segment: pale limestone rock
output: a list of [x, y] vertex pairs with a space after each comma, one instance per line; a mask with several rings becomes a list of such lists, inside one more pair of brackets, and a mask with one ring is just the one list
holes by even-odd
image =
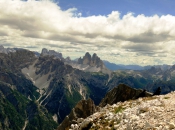
[[[174, 120], [175, 115], [174, 113], [175, 109], [174, 104], [175, 97], [175, 93], [167, 95], [165, 95], [155, 96], [154, 99], [149, 100], [145, 100], [139, 99], [132, 102], [133, 106], [132, 107], [128, 107], [129, 102], [119, 103], [116, 104], [111, 106], [109, 104], [105, 109], [101, 108], [102, 109], [106, 111], [104, 113], [100, 112], [96, 112], [92, 117], [91, 115], [92, 120], [98, 120], [93, 125], [93, 126], [97, 126], [101, 128], [103, 128], [102, 122], [106, 119], [110, 125], [111, 122], [114, 122], [114, 129], [121, 130], [125, 130], [123, 129], [130, 130], [135, 130], [146, 129], [144, 130], [151, 129], [162, 130], [175, 129]], [[114, 113], [114, 109], [120, 106], [121, 106], [126, 109], [125, 110], [116, 114]], [[108, 125], [107, 129], [111, 128]], [[167, 99], [164, 98], [167, 97], [171, 97]], [[99, 119], [99, 118], [98, 114], [100, 117], [104, 117]], [[138, 100], [141, 102], [138, 104]], [[78, 124], [79, 126], [82, 124]]]
[[81, 130], [87, 127], [93, 120], [90, 118], [85, 119], [83, 122], [82, 122], [80, 126], [80, 130]]
[[169, 129], [174, 129], [175, 127], [174, 123], [169, 123]]
[[78, 118], [77, 121], [77, 123], [81, 123], [84, 119], [82, 118]]

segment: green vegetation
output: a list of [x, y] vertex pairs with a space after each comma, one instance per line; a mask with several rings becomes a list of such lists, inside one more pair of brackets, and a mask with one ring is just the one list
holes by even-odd
[[14, 106], [6, 99], [4, 97], [0, 96], [0, 123], [1, 121], [0, 129], [6, 129], [17, 130], [21, 130], [24, 125], [24, 121], [25, 123], [24, 119], [20, 113], [18, 113]]
[[124, 109], [122, 106], [120, 106], [114, 109], [115, 114], [116, 113], [122, 112]]
[[66, 97], [66, 99], [71, 109], [75, 106], [78, 102], [79, 101], [82, 99], [83, 99], [81, 95], [76, 91], [72, 91], [71, 95], [69, 92], [67, 92]]
[[171, 97], [164, 97], [164, 99], [169, 99]]
[[[0, 89], [0, 129], [9, 130], [21, 130], [24, 126], [26, 120], [28, 120], [26, 130], [53, 130], [57, 127], [58, 123], [54, 122], [52, 117], [44, 107], [40, 106], [39, 105], [36, 101], [31, 101], [28, 99], [23, 95], [16, 90], [11, 90], [7, 97], [5, 96], [4, 95]], [[1, 84], [0, 87], [2, 87]]]
[[[31, 101], [33, 102], [30, 102], [28, 110], [29, 116], [29, 122], [26, 127], [26, 130], [53, 130], [57, 127], [57, 123], [53, 121], [51, 116], [44, 107], [40, 106], [39, 106], [37, 102]], [[33, 114], [34, 112], [34, 116]]]

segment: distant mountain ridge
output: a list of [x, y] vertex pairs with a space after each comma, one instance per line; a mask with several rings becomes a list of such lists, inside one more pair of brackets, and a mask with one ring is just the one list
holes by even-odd
[[107, 68], [113, 71], [118, 70], [147, 70], [151, 68], [151, 67], [160, 68], [164, 71], [171, 68], [171, 65], [164, 65], [166, 64], [162, 65], [151, 65], [153, 66], [149, 65], [145, 66], [135, 65], [125, 65], [112, 63], [108, 61], [104, 60], [103, 61], [104, 63]]

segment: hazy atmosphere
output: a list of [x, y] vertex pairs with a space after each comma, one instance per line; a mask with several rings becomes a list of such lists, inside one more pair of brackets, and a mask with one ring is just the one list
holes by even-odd
[[150, 0], [146, 1], [134, 0], [133, 1], [127, 0], [120, 1], [120, 0], [99, 1], [95, 0], [84, 1], [76, 0], [59, 0], [55, 1], [47, 0], [30, 0], [26, 1], [14, 0], [0, 0], [0, 45], [7, 47], [12, 47], [25, 48], [31, 50], [40, 52], [42, 48], [52, 49], [62, 53], [64, 57], [69, 56], [73, 59], [84, 55], [85, 52], [96, 53], [101, 59], [120, 64], [133, 64], [146, 65], [169, 64], [175, 64], [175, 14], [173, 11], [173, 5], [175, 5], [175, 1], [171, 0], [156, 0], [153, 2]]

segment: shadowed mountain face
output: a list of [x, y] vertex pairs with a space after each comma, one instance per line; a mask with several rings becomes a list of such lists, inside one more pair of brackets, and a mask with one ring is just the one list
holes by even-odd
[[[24, 129], [28, 130], [33, 129], [33, 130], [42, 128], [44, 130], [50, 130], [54, 129], [57, 125], [53, 120], [51, 116], [48, 112], [43, 106], [39, 106], [36, 100], [37, 99], [38, 99], [40, 94], [37, 91], [37, 87], [33, 85], [33, 84], [30, 80], [26, 79], [24, 75], [21, 72], [21, 68], [28, 66], [36, 59], [34, 54], [31, 52], [24, 50], [17, 50], [17, 51], [13, 53], [3, 54], [5, 53], [0, 53], [0, 116], [0, 129], [4, 130], [9, 129], [19, 130]], [[50, 127], [47, 126], [50, 125]]]
[[77, 69], [72, 68], [70, 65], [65, 65], [61, 60], [56, 58], [52, 56], [44, 56], [40, 57], [35, 61], [33, 65], [32, 65], [27, 68], [23, 68], [22, 72], [27, 75], [25, 76], [32, 80], [35, 85], [39, 88], [40, 88], [40, 92], [42, 95], [39, 100], [40, 104], [46, 107], [48, 111], [52, 113], [56, 117], [59, 122], [61, 122], [64, 118], [71, 110], [79, 100], [83, 99], [92, 98], [96, 104], [98, 104], [102, 98], [104, 96], [107, 89], [106, 90], [107, 79], [110, 77], [106, 74], [100, 73], [90, 73], [81, 71]]

